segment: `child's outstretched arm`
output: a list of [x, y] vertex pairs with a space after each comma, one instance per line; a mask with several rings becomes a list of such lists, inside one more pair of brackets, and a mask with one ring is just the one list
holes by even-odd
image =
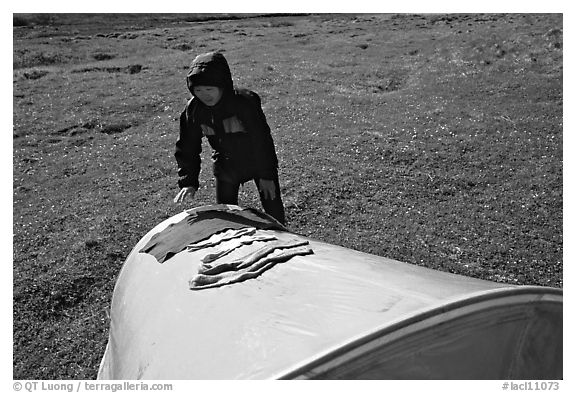
[[271, 131], [262, 108], [261, 99], [257, 93], [249, 91], [247, 96], [249, 105], [247, 109], [251, 114], [250, 134], [252, 138], [252, 142], [255, 152], [255, 158], [257, 162], [258, 172], [258, 178], [263, 179], [273, 180], [277, 175], [278, 160], [276, 155], [274, 143], [272, 138]]
[[197, 190], [198, 189], [196, 189], [192, 187], [183, 187], [178, 193], [174, 199], [174, 203], [182, 203], [188, 195], [190, 198], [194, 197]]
[[275, 184], [273, 180], [263, 179], [259, 179], [258, 185], [258, 189], [265, 199], [272, 200], [276, 199], [276, 188]]
[[178, 185], [181, 189], [186, 188], [194, 188], [196, 191], [199, 187], [198, 177], [200, 172], [201, 160], [200, 156], [202, 148], [202, 133], [194, 129], [188, 120], [187, 109], [180, 115], [180, 129], [179, 138], [176, 143], [175, 157], [178, 165], [178, 177], [179, 175]]

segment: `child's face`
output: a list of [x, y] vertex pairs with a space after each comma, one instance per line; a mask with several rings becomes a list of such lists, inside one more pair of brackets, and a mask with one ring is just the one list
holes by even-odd
[[214, 106], [219, 102], [221, 98], [223, 93], [223, 89], [215, 86], [197, 86], [193, 88], [194, 95], [203, 103], [208, 106]]

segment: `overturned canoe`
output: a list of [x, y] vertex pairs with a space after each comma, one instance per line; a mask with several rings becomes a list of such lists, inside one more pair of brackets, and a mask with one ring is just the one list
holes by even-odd
[[496, 379], [562, 379], [562, 291], [554, 288], [529, 286], [511, 286], [433, 270], [305, 238], [290, 232], [262, 213], [227, 205], [215, 205], [183, 212], [163, 222], [144, 236], [129, 255], [118, 278], [112, 299], [109, 341], [97, 375], [99, 379]]

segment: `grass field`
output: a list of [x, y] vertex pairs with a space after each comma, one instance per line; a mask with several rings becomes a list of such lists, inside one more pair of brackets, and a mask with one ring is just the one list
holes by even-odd
[[[107, 341], [108, 311], [115, 280], [129, 251], [150, 228], [183, 209], [215, 202], [208, 147], [205, 143], [201, 187], [194, 201], [179, 207], [171, 202], [177, 192], [174, 147], [178, 131], [178, 116], [189, 97], [184, 80], [188, 65], [197, 53], [221, 49], [229, 60], [236, 84], [259, 92], [272, 131], [281, 165], [280, 175], [289, 228], [305, 236], [418, 265], [499, 282], [562, 287], [563, 21], [560, 14], [346, 15], [243, 16], [220, 19], [223, 15], [65, 15], [18, 15], [14, 17], [13, 90], [13, 270], [14, 340], [13, 373], [15, 379], [93, 379]], [[239, 201], [245, 206], [260, 207], [253, 183], [243, 187]]]

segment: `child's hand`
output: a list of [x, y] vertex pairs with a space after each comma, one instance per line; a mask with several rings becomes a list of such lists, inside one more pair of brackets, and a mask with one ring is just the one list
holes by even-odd
[[179, 192], [174, 199], [174, 203], [179, 203], [183, 202], [186, 197], [189, 196], [191, 197], [189, 198], [193, 198], [197, 190], [195, 188], [191, 187], [183, 187]]
[[259, 179], [259, 187], [258, 187], [261, 194], [263, 195], [264, 199], [274, 200], [276, 197], [276, 190], [275, 185], [273, 180], [261, 179]]

